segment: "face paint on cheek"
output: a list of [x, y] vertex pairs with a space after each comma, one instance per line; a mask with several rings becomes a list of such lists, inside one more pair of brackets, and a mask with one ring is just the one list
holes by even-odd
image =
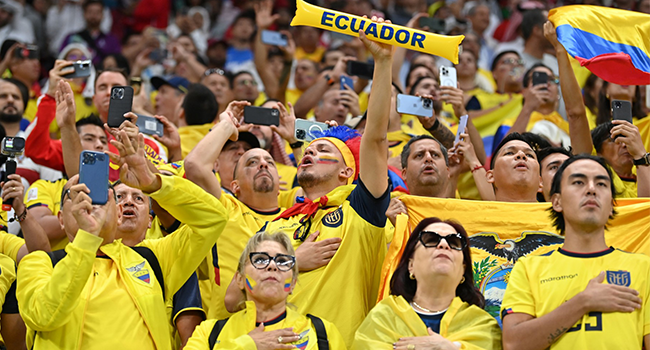
[[323, 155], [318, 158], [317, 161], [318, 164], [334, 164], [339, 163], [339, 161], [336, 157], [332, 156]]
[[285, 292], [291, 292], [291, 286], [292, 278], [290, 277], [285, 280], [284, 289]]
[[245, 280], [246, 284], [246, 289], [251, 293], [253, 293], [253, 291], [256, 285], [256, 283], [251, 277], [250, 280], [248, 276], [247, 275]]

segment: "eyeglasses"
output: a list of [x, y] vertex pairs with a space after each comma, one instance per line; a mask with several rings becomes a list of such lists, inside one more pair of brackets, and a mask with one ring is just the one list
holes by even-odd
[[88, 59], [85, 55], [81, 54], [83, 55], [73, 54], [71, 54], [67, 56], [67, 60], [69, 61], [73, 61], [82, 60], [80, 61], [88, 60]]
[[522, 59], [508, 58], [501, 61], [501, 64], [513, 65], [517, 65], [520, 66], [524, 65], [524, 61]]
[[221, 69], [217, 68], [211, 68], [213, 69], [209, 69], [204, 72], [204, 78], [213, 74], [217, 74], [223, 76], [225, 75], [225, 71]]
[[466, 242], [464, 238], [461, 234], [457, 233], [444, 236], [432, 231], [421, 231], [418, 238], [422, 245], [428, 248], [433, 248], [438, 246], [443, 239], [445, 240], [451, 249], [462, 251], [466, 246]]
[[238, 86], [256, 86], [258, 85], [256, 81], [255, 80], [247, 79], [246, 80], [242, 80], [237, 83]]
[[551, 83], [556, 84], [554, 85], [559, 85], [560, 83], [560, 82], [559, 78], [550, 78], [549, 76], [548, 82]]
[[252, 266], [258, 269], [266, 269], [269, 265], [271, 261], [274, 261], [277, 268], [281, 271], [290, 271], [295, 265], [296, 261], [295, 256], [283, 254], [278, 254], [274, 257], [272, 257], [268, 254], [264, 252], [251, 252], [249, 256]]

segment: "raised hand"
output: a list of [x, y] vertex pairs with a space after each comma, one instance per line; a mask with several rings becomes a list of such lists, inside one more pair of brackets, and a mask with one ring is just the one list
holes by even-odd
[[340, 90], [339, 97], [341, 101], [349, 110], [352, 116], [356, 117], [361, 115], [359, 104], [359, 97], [357, 93], [353, 89], [353, 88], [346, 85], [344, 90]]
[[545, 38], [552, 44], [555, 49], [555, 50], [562, 49], [560, 50], [565, 50], [562, 44], [558, 40], [555, 28], [552, 22], [548, 21], [544, 24], [543, 29]]
[[441, 86], [440, 89], [441, 100], [452, 105], [456, 117], [460, 118], [460, 116], [467, 114], [464, 104], [464, 94], [461, 89], [449, 86]]
[[[382, 43], [374, 41], [368, 38], [364, 32], [361, 29], [359, 32], [359, 37], [364, 44], [366, 48], [373, 56], [376, 61], [381, 60], [385, 60], [389, 61], [391, 60], [395, 50], [395, 47], [389, 44]], [[379, 23], [381, 24], [386, 23], [390, 24], [392, 22], [389, 20], [385, 20], [382, 18], [378, 18], [374, 15], [371, 19], [372, 22]], [[368, 18], [365, 15], [364, 18]]]
[[137, 143], [139, 132], [139, 128], [136, 126], [138, 117], [135, 113], [129, 112], [123, 115], [127, 119], [117, 128], [113, 128], [109, 127], [107, 123], [104, 124], [104, 128], [106, 132], [111, 134], [116, 140], [120, 130], [124, 130], [131, 142], [131, 144], [137, 147]]
[[8, 181], [0, 183], [0, 185], [2, 188], [2, 202], [7, 204], [10, 200], [16, 215], [20, 215], [24, 213], [26, 209], [23, 201], [24, 195], [24, 186], [22, 183], [20, 175], [16, 174], [12, 174], [8, 176]]
[[[72, 213], [79, 227], [79, 228], [98, 237], [106, 220], [107, 213], [106, 210], [107, 205], [94, 205], [89, 195], [90, 191], [86, 185], [78, 183], [79, 176], [75, 175], [67, 182], [72, 184], [68, 191], [68, 194], [72, 202]], [[115, 205], [113, 203], [108, 205]]]
[[397, 198], [391, 198], [389, 206], [386, 212], [386, 215], [394, 227], [396, 224], [396, 218], [398, 214], [407, 214], [407, 209], [403, 202]]
[[179, 132], [177, 127], [164, 116], [160, 115], [154, 115], [154, 119], [155, 118], [160, 121], [163, 125], [163, 136], [153, 135], [152, 137], [161, 143], [169, 149], [180, 149], [181, 145], [181, 140]]
[[614, 127], [610, 130], [611, 136], [615, 143], [624, 143], [628, 151], [633, 158], [634, 159], [639, 159], [647, 153], [641, 136], [638, 127], [624, 120], [613, 120]]
[[65, 69], [67, 68], [71, 68], [73, 62], [62, 60], [56, 60], [54, 67], [49, 71], [49, 79], [48, 90], [46, 93], [52, 97], [56, 97], [56, 92], [58, 89], [58, 82], [65, 78], [63, 75], [72, 73], [74, 69]]
[[254, 3], [255, 19], [258, 30], [268, 29], [279, 17], [279, 14], [272, 15], [273, 5], [273, 0], [262, 0]]
[[116, 140], [111, 140], [111, 144], [118, 149], [119, 154], [115, 154], [111, 152], [106, 152], [110, 157], [114, 164], [120, 165], [120, 180], [128, 186], [140, 189], [144, 192], [151, 193], [157, 191], [161, 186], [161, 181], [159, 177], [151, 171], [147, 163], [148, 161], [145, 156], [144, 149], [144, 138], [142, 134], [138, 134], [138, 139], [139, 147], [134, 147], [125, 131], [120, 129]]
[[63, 128], [65, 126], [74, 127], [76, 120], [76, 107], [72, 90], [69, 83], [59, 79], [55, 93], [56, 107], [55, 117], [59, 128]]
[[280, 112], [280, 122], [279, 126], [271, 125], [271, 129], [278, 134], [285, 140], [291, 144], [296, 142], [297, 140], [295, 136], [295, 121], [296, 119], [293, 106], [289, 101], [289, 113], [286, 109], [282, 103], [277, 103], [277, 108]]

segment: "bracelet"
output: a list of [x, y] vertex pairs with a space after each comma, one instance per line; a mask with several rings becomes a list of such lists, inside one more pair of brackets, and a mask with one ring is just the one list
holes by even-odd
[[480, 165], [476, 165], [471, 171], [471, 173], [473, 173], [478, 170], [482, 168], [483, 168], [483, 166], [479, 164]]
[[27, 210], [25, 207], [25, 210], [20, 215], [16, 215], [15, 211], [14, 214], [14, 218], [12, 218], [20, 223], [24, 222], [27, 216]]
[[293, 149], [301, 148], [303, 145], [304, 144], [303, 141], [298, 141], [293, 143], [292, 143], [288, 146], [290, 146], [292, 150]]
[[334, 77], [332, 77], [328, 74], [327, 73], [324, 77], [327, 82], [328, 85], [330, 86], [334, 84], [335, 82], [333, 78]]

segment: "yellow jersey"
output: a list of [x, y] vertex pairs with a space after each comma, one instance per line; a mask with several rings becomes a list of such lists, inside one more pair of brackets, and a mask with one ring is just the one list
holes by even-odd
[[641, 349], [643, 345], [643, 337], [650, 332], [650, 257], [640, 254], [629, 253], [612, 248], [597, 253], [580, 254], [560, 249], [542, 255], [522, 257], [514, 267], [510, 276], [501, 307], [502, 318], [511, 313], [524, 313], [537, 318], [546, 315], [585, 289], [590, 280], [597, 276], [600, 272], [605, 271], [607, 277], [603, 283], [621, 285], [637, 290], [643, 303], [642, 307], [631, 313], [621, 313], [591, 312], [585, 315], [552, 345], [549, 349]]
[[178, 128], [179, 136], [180, 134], [182, 154], [183, 160], [190, 152], [209, 132], [214, 125], [215, 124], [209, 123], [208, 124], [198, 125], [190, 125]]
[[[24, 202], [27, 209], [40, 206], [44, 206], [51, 210], [53, 216], [57, 216], [60, 210], [61, 202], [61, 196], [64, 187], [68, 179], [62, 178], [56, 181], [40, 180], [35, 181], [28, 189], [25, 195]], [[69, 242], [68, 236], [63, 236], [63, 237], [54, 241], [50, 241], [52, 251], [57, 250], [64, 249]]]
[[342, 239], [340, 247], [328, 264], [317, 269], [300, 273], [296, 286], [288, 301], [298, 307], [298, 311], [303, 314], [310, 314], [330, 320], [341, 331], [347, 345], [351, 345], [356, 330], [375, 303], [377, 296], [382, 262], [386, 252], [385, 226], [386, 220], [385, 214], [390, 200], [390, 193], [388, 189], [379, 199], [374, 198], [359, 179], [359, 185], [340, 186], [327, 194], [327, 203], [322, 204], [311, 219], [302, 214], [269, 222], [262, 230], [273, 233], [280, 231], [288, 235], [292, 240], [294, 248], [298, 248], [310, 234], [320, 231], [316, 241], [337, 237]]

